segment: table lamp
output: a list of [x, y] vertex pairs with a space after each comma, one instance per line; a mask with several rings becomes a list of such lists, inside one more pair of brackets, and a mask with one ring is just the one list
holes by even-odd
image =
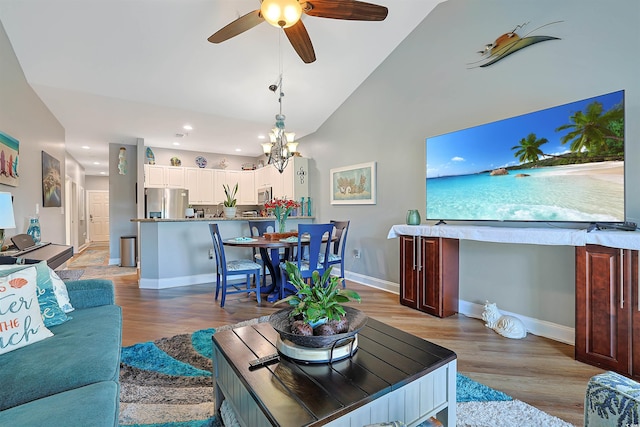
[[4, 240], [5, 236], [4, 231], [9, 228], [16, 228], [13, 209], [12, 201], [12, 197], [11, 193], [4, 192], [0, 192], [0, 251], [4, 244]]

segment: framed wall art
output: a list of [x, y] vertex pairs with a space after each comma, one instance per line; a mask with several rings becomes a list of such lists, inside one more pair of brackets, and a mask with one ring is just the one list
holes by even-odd
[[42, 178], [43, 200], [43, 207], [60, 207], [62, 202], [61, 177], [60, 161], [51, 156], [42, 150]]
[[331, 204], [376, 204], [376, 162], [370, 162], [332, 169], [330, 171], [330, 181]]
[[18, 140], [0, 131], [0, 184], [4, 184], [16, 187], [18, 186], [18, 164], [19, 144]]

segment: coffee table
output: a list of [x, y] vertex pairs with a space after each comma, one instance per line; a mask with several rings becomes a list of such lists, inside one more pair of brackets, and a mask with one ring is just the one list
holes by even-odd
[[279, 334], [266, 322], [215, 333], [212, 337], [216, 411], [219, 417], [222, 401], [226, 399], [233, 409], [241, 426], [253, 427], [262, 426], [298, 427], [303, 426], [357, 426], [390, 421], [402, 421], [408, 426], [414, 426], [433, 416], [447, 426], [456, 426], [456, 354], [452, 351], [371, 318], [358, 334], [358, 349], [352, 357], [328, 364], [308, 364], [296, 362], [281, 357], [280, 361], [257, 369], [249, 370], [249, 361], [276, 353], [275, 345]]

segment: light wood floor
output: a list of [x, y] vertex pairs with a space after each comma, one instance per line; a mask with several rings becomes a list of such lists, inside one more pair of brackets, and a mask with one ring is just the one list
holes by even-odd
[[[597, 368], [575, 361], [573, 355], [574, 347], [530, 334], [524, 340], [511, 340], [500, 336], [484, 326], [483, 321], [456, 315], [443, 320], [400, 305], [397, 295], [354, 283], [348, 283], [348, 287], [355, 290], [361, 295], [363, 302], [356, 306], [371, 317], [455, 351], [458, 357], [458, 372], [576, 425], [582, 425], [584, 396], [587, 382], [590, 377], [603, 371]], [[223, 309], [214, 300], [214, 285], [199, 285], [159, 290], [138, 289], [136, 275], [112, 277], [116, 290], [116, 301], [123, 309], [123, 346], [205, 328], [225, 325], [269, 314], [279, 309], [264, 301], [258, 306], [254, 296], [245, 294], [229, 295]]]

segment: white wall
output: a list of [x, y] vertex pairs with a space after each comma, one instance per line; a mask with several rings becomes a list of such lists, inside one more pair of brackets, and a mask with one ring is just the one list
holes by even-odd
[[109, 187], [109, 176], [92, 176], [90, 175], [85, 177], [85, 190], [102, 191], [108, 191]]
[[[628, 164], [634, 164], [640, 157], [640, 63], [638, 56], [640, 4], [637, 0], [547, 0], [525, 1], [503, 0], [448, 0], [437, 7], [314, 134], [299, 141], [311, 158], [311, 193], [315, 195], [318, 220], [351, 219], [346, 265], [347, 270], [370, 277], [372, 281], [399, 282], [399, 241], [385, 238], [392, 224], [404, 223], [407, 209], [419, 209], [425, 217], [425, 138], [621, 89], [626, 89], [626, 157]], [[573, 249], [569, 247], [545, 247], [460, 242], [460, 298], [477, 304], [491, 299], [505, 310], [571, 327], [574, 323], [574, 272]], [[376, 160], [377, 164], [378, 201], [376, 205], [334, 206], [329, 204], [329, 169]], [[562, 39], [533, 45], [487, 68], [469, 68], [469, 63], [478, 60], [477, 51], [519, 24], [529, 22], [528, 30], [554, 21], [564, 21], [547, 27], [535, 34], [556, 36]], [[640, 200], [636, 190], [640, 185], [640, 169], [626, 168], [627, 190], [626, 213], [629, 220], [640, 222]], [[355, 259], [350, 255], [353, 248], [362, 249], [361, 259]]]
[[[10, 192], [14, 197], [14, 213], [16, 221], [16, 229], [6, 231], [7, 237], [26, 232], [29, 217], [34, 215], [36, 204], [40, 205], [39, 214], [43, 241], [58, 243], [65, 243], [64, 199], [66, 198], [64, 180], [66, 175], [65, 138], [64, 129], [27, 83], [8, 38], [0, 22], [0, 130], [19, 140], [19, 161], [18, 165], [19, 183], [17, 187], [0, 184], [0, 192]], [[42, 150], [60, 161], [61, 169], [61, 183], [63, 202], [62, 207], [42, 207]]]

